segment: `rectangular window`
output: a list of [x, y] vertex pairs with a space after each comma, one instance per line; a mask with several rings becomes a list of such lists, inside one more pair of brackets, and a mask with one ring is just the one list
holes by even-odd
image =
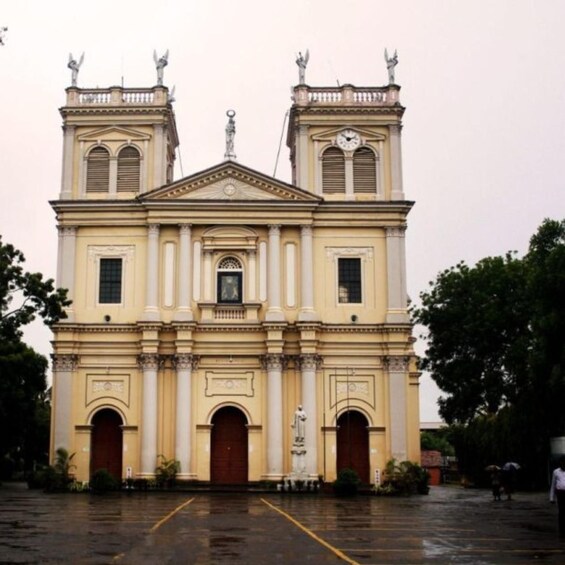
[[218, 280], [217, 299], [218, 303], [242, 303], [242, 280], [241, 273], [237, 272], [233, 273], [218, 272]]
[[362, 303], [361, 290], [361, 258], [338, 258], [338, 303]]
[[100, 258], [100, 265], [99, 292], [99, 303], [110, 304], [117, 304], [121, 303], [122, 297], [122, 258]]

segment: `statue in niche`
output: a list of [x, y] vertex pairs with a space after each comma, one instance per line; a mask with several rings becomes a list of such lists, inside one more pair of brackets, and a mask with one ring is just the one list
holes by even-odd
[[73, 57], [72, 53], [69, 53], [68, 69], [71, 69], [72, 74], [71, 75], [71, 85], [77, 87], [77, 81], [79, 70], [84, 60], [84, 52], [83, 52], [78, 62]]
[[294, 431], [294, 444], [304, 444], [305, 438], [305, 423], [307, 416], [303, 408], [300, 404], [294, 414], [293, 423], [291, 426]]
[[309, 59], [309, 50], [307, 49], [304, 57], [300, 51], [295, 63], [299, 66], [299, 84], [305, 84], [305, 73], [306, 69]]
[[388, 56], [388, 53], [386, 47], [384, 54], [387, 67], [389, 84], [395, 84], [395, 67], [398, 63], [398, 59], [397, 50], [395, 50], [394, 55], [391, 57]]
[[163, 85], [164, 69], [168, 64], [169, 49], [160, 57], [157, 56], [156, 50], [154, 50], [153, 56], [156, 68], [157, 74], [157, 85]]

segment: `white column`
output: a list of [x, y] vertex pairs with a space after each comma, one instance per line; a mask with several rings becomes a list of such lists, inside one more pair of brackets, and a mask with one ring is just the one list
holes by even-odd
[[256, 283], [257, 262], [255, 249], [248, 251], [248, 275], [246, 279], [247, 281], [247, 296], [249, 302], [256, 302], [257, 298]]
[[317, 319], [314, 307], [314, 282], [313, 247], [312, 226], [302, 226], [301, 231], [301, 308], [298, 316], [299, 321], [311, 321]]
[[277, 480], [281, 478], [283, 474], [283, 427], [282, 429], [283, 416], [282, 373], [284, 360], [282, 355], [269, 354], [265, 358], [265, 362], [267, 370], [267, 469], [266, 478], [273, 480]]
[[354, 192], [354, 186], [353, 163], [353, 153], [349, 153], [344, 157], [345, 173], [345, 200], [354, 200], [355, 197]]
[[175, 446], [175, 458], [180, 462], [180, 473], [179, 478], [187, 478], [191, 473], [191, 457], [192, 407], [191, 393], [192, 389], [192, 370], [193, 356], [189, 354], [177, 354], [174, 360], [177, 375], [176, 402], [176, 423]]
[[146, 277], [146, 303], [143, 318], [144, 321], [155, 321], [159, 320], [158, 296], [159, 252], [159, 224], [150, 224], [148, 227], [147, 250]]
[[318, 456], [318, 430], [317, 419], [318, 415], [316, 389], [316, 371], [318, 359], [316, 355], [301, 355], [300, 361], [302, 388], [302, 405], [307, 417], [305, 426], [306, 471], [312, 477], [318, 477], [318, 472], [317, 462]]
[[178, 282], [179, 286], [178, 295], [178, 306], [174, 318], [175, 321], [187, 321], [193, 319], [191, 304], [192, 289], [191, 248], [191, 224], [181, 224], [179, 227], [179, 273]]
[[143, 373], [142, 408], [141, 451], [141, 474], [144, 476], [153, 476], [155, 472], [155, 468], [157, 464], [157, 396], [158, 394], [157, 377], [159, 365], [159, 356], [155, 354], [140, 354], [139, 362]]
[[212, 251], [206, 250], [203, 252], [204, 256], [204, 302], [212, 302], [214, 294], [213, 290], [212, 261]]
[[308, 126], [303, 124], [298, 126], [298, 134], [296, 142], [296, 155], [297, 177], [299, 187], [305, 190], [309, 190], [308, 171], [309, 173], [308, 148]]
[[404, 461], [407, 457], [407, 386], [406, 375], [408, 367], [408, 358], [400, 356], [392, 356], [385, 359], [385, 364], [388, 374], [389, 400], [390, 420], [390, 435], [391, 457], [399, 461]]
[[404, 238], [405, 230], [403, 226], [391, 228], [386, 228], [387, 275], [388, 299], [386, 323], [408, 323], [409, 319], [407, 308], [407, 294], [406, 275], [405, 252], [405, 242]]
[[385, 188], [384, 171], [383, 161], [384, 155], [384, 145], [383, 141], [378, 141], [378, 156], [376, 160], [376, 177], [377, 185], [376, 190], [377, 196], [377, 200], [381, 200], [384, 199]]
[[63, 149], [62, 178], [60, 197], [61, 200], [67, 200], [72, 198], [73, 167], [74, 153], [74, 142], [75, 126], [66, 125], [64, 126]]
[[391, 173], [392, 189], [391, 200], [404, 200], [405, 198], [403, 191], [402, 167], [401, 146], [401, 125], [390, 125], [390, 140], [391, 162]]
[[[60, 277], [58, 281], [58, 286], [68, 289], [67, 298], [71, 300], [74, 298], [76, 249], [76, 240], [77, 228], [67, 226], [63, 227], [59, 226], [59, 232], [62, 237], [60, 248], [61, 250], [60, 265]], [[73, 303], [64, 309], [68, 317], [64, 320], [70, 322], [74, 322], [74, 314]]]
[[111, 199], [115, 199], [117, 194], [117, 185], [118, 165], [118, 161], [117, 156], [110, 156], [109, 161], [109, 196]]
[[72, 441], [71, 432], [73, 423], [72, 420], [72, 376], [77, 364], [77, 359], [76, 355], [54, 355], [53, 360], [53, 390], [54, 394], [53, 411], [53, 452], [62, 447], [70, 451], [72, 448]]
[[193, 300], [197, 302], [200, 301], [201, 293], [201, 261], [202, 263], [201, 254], [201, 241], [194, 241], [193, 260]]
[[160, 187], [164, 183], [165, 175], [163, 172], [166, 168], [163, 158], [164, 144], [165, 146], [164, 137], [164, 127], [161, 123], [154, 125], [154, 152], [153, 165], [154, 169], [153, 173], [153, 186], [149, 187], [149, 190]]
[[281, 287], [280, 250], [280, 225], [271, 225], [269, 229], [268, 254], [268, 279], [267, 283], [268, 289], [268, 309], [266, 313], [266, 321], [284, 321], [284, 315], [281, 308]]

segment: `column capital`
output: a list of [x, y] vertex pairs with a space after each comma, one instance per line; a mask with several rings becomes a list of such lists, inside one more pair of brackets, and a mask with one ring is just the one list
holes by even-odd
[[384, 358], [384, 365], [388, 372], [404, 373], [407, 372], [410, 359], [410, 356], [388, 356]]
[[62, 226], [60, 225], [56, 227], [60, 233], [63, 237], [76, 236], [77, 228], [77, 226]]
[[268, 225], [269, 229], [269, 234], [278, 235], [280, 234], [281, 226], [280, 224], [270, 224]]
[[301, 234], [304, 236], [311, 236], [313, 232], [313, 228], [311, 224], [304, 224], [306, 225], [301, 225]]
[[158, 370], [162, 367], [163, 363], [163, 359], [158, 354], [148, 353], [143, 353], [138, 356], [137, 360], [139, 367], [143, 370]]
[[156, 223], [149, 223], [148, 225], [147, 223], [148, 233], [150, 235], [158, 235], [159, 233], [160, 228], [160, 224]]
[[179, 233], [182, 235], [190, 235], [192, 224], [190, 223], [182, 223], [180, 224], [179, 225]]
[[323, 364], [323, 358], [316, 354], [303, 354], [295, 357], [295, 362], [298, 368], [302, 370], [316, 370], [320, 368]]
[[52, 360], [53, 371], [71, 371], [75, 370], [78, 364], [78, 355], [74, 354], [54, 354], [51, 356]]
[[186, 353], [180, 353], [173, 356], [172, 359], [173, 367], [177, 370], [189, 370], [187, 369], [195, 370], [197, 369], [200, 361], [200, 356], [195, 355]]
[[285, 355], [279, 354], [268, 354], [261, 357], [261, 361], [262, 367], [268, 371], [275, 370], [283, 370], [286, 368], [288, 361]]
[[389, 237], [404, 237], [405, 235], [406, 230], [406, 226], [396, 226], [392, 227], [386, 227], [385, 229], [387, 239]]

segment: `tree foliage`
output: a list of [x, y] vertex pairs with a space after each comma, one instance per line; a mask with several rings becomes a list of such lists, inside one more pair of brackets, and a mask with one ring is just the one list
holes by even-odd
[[510, 253], [502, 257], [484, 258], [471, 268], [463, 262], [440, 273], [427, 291], [420, 293], [421, 305], [413, 310], [414, 321], [425, 326], [427, 347], [421, 367], [429, 372], [445, 395], [439, 400], [440, 414], [448, 423], [464, 425], [456, 430], [454, 444], [461, 461], [469, 455], [475, 460], [471, 465], [477, 471], [488, 457], [487, 464], [496, 463], [492, 458], [507, 459], [520, 457], [531, 468], [538, 466], [544, 472], [548, 450], [548, 438], [555, 435], [565, 435], [565, 412], [562, 407], [565, 387], [565, 221], [545, 220], [531, 240], [528, 253], [521, 259]]
[[64, 307], [70, 304], [64, 289], [55, 289], [52, 279], [44, 280], [41, 274], [24, 271], [23, 264], [25, 259], [22, 253], [9, 244], [4, 244], [0, 236], [0, 428], [0, 460], [4, 477], [14, 468], [29, 468], [35, 461], [45, 459], [48, 450], [49, 428], [49, 406], [46, 389], [47, 360], [21, 341], [23, 327], [39, 316], [49, 325], [65, 317]]

